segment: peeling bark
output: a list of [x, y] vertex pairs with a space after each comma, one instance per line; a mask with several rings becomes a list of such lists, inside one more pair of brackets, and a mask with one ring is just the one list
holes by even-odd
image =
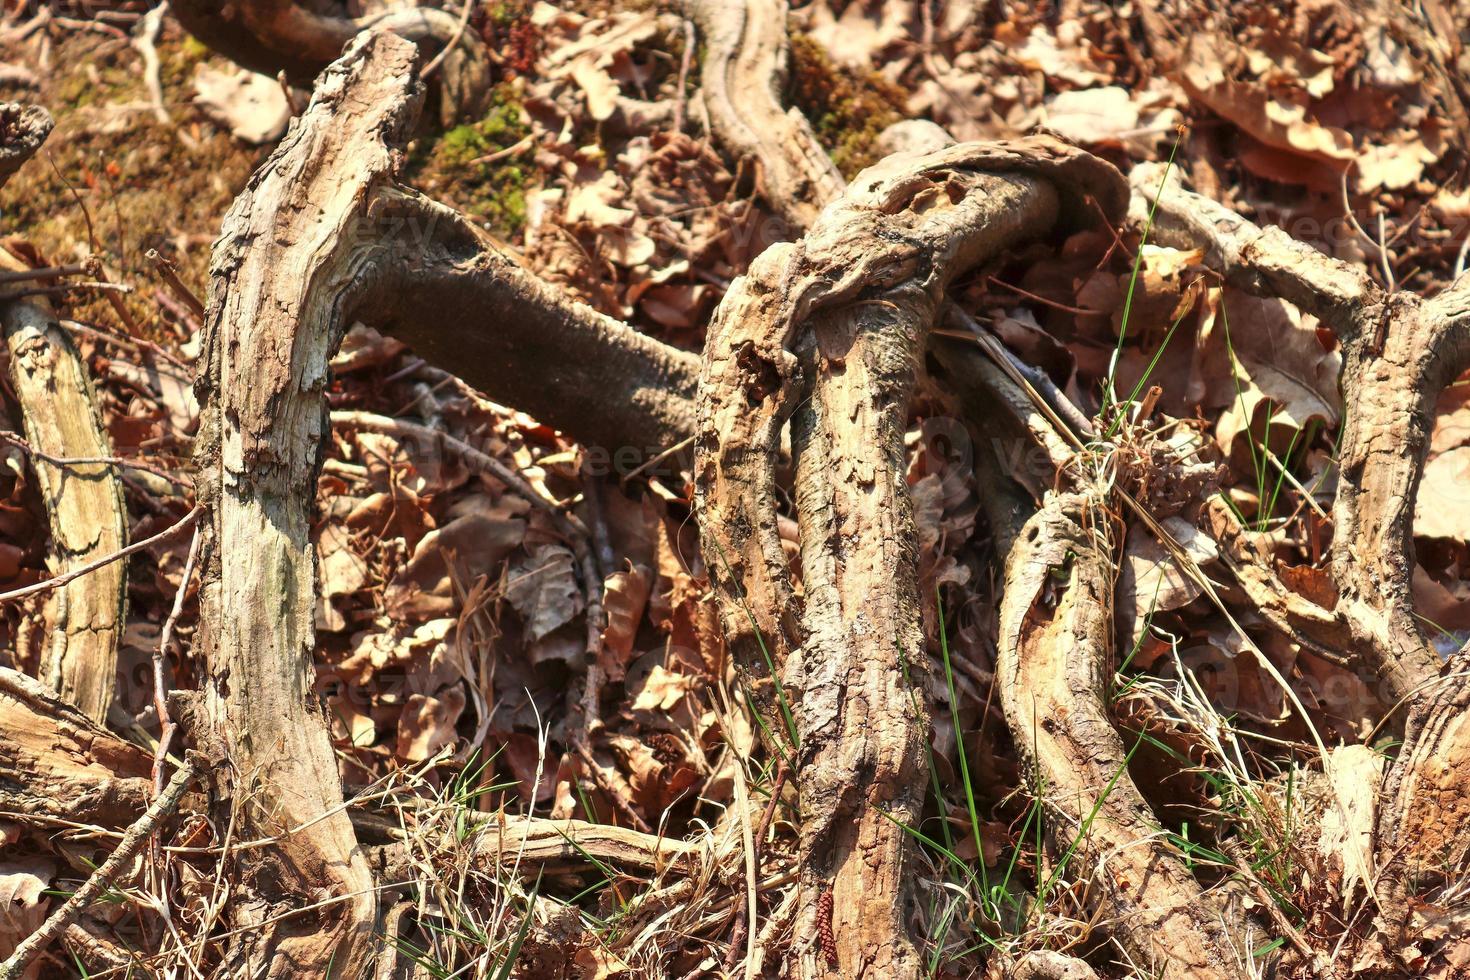
[[[916, 824], [923, 793], [921, 750], [926, 721], [914, 713], [901, 662], [922, 649], [914, 535], [902, 439], [914, 370], [949, 281], [1021, 238], [1050, 227], [1059, 212], [1058, 194], [1086, 191], [1116, 213], [1123, 202], [1118, 176], [1105, 164], [1050, 139], [961, 145], [922, 155], [896, 155], [860, 175], [846, 195], [823, 212], [801, 243], [768, 248], [725, 296], [710, 328], [701, 380], [695, 478], [702, 540], [733, 653], [770, 726], [779, 726], [767, 654], [783, 675], [794, 708], [802, 805], [801, 895], [794, 957], [803, 976], [915, 976], [921, 966], [909, 936], [911, 843], [902, 826]], [[776, 532], [775, 467], [781, 429], [791, 421], [805, 603], [796, 603]], [[829, 963], [819, 938], [828, 928], [835, 939], [835, 963]]]
[[8, 668], [0, 668], [0, 809], [8, 819], [31, 817], [53, 818], [112, 827], [126, 826], [145, 810], [150, 800], [152, 757], [141, 748], [116, 737], [35, 680]]
[[[0, 301], [0, 319], [10, 356], [10, 376], [22, 416], [25, 438], [38, 452], [55, 459], [90, 459], [110, 457], [113, 449], [99, 419], [88, 370], [44, 297]], [[115, 690], [118, 647], [123, 633], [126, 596], [126, 563], [119, 560], [64, 584], [53, 593], [47, 639], [42, 649], [40, 677], [97, 723], [105, 723]], [[127, 520], [120, 479], [115, 467], [104, 463], [56, 463], [36, 457], [31, 462], [50, 529], [50, 570], [58, 576], [118, 551], [127, 544]], [[0, 251], [0, 268], [22, 272], [28, 267]]]
[[1216, 978], [1249, 977], [1252, 945], [1246, 933], [1241, 896], [1228, 886], [1207, 892], [1184, 865], [1181, 854], [1158, 835], [1156, 819], [1127, 772], [1128, 750], [1112, 722], [1107, 700], [1112, 678], [1112, 592], [1114, 544], [1104, 498], [1086, 491], [1049, 495], [1041, 509], [1027, 524], [1009, 556], [1000, 616], [997, 673], [1001, 698], [1016, 746], [1033, 768], [1033, 778], [1051, 818], [1045, 822], [1056, 859], [1069, 854], [1084, 871], [1057, 870], [1087, 883], [1087, 901], [1109, 924], [1128, 953], [1148, 969], [1163, 977]]
[[713, 133], [731, 156], [753, 159], [760, 169], [759, 190], [767, 202], [798, 232], [810, 226], [823, 206], [843, 192], [844, 179], [818, 143], [805, 117], [796, 109], [782, 110], [780, 93], [786, 85], [788, 65], [787, 0], [688, 0], [686, 6], [699, 27], [705, 45], [701, 83]]

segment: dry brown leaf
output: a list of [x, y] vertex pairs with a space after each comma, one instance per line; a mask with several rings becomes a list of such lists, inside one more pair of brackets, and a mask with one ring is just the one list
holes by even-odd
[[[1123, 566], [1118, 585], [1118, 616], [1130, 643], [1136, 643], [1148, 619], [1154, 615], [1183, 607], [1199, 596], [1202, 590], [1168, 549], [1146, 528], [1135, 526], [1129, 533]], [[1206, 568], [1218, 559], [1218, 552], [1212, 538], [1184, 519], [1176, 516], [1164, 519], [1162, 523], [1200, 568]]]
[[433, 695], [414, 694], [409, 697], [399, 720], [395, 753], [399, 758], [409, 762], [419, 762], [429, 759], [446, 746], [453, 744], [456, 738], [455, 726], [466, 704], [466, 697], [463, 687], [456, 684]]
[[602, 666], [608, 682], [616, 683], [622, 681], [633, 652], [633, 646], [651, 592], [653, 575], [646, 566], [630, 564], [627, 570], [616, 572], [609, 576], [605, 584], [603, 604], [607, 622], [602, 634]]
[[[0, 957], [8, 957], [18, 944], [37, 929], [45, 919], [50, 900], [43, 892], [49, 888], [57, 869], [51, 860], [38, 857], [29, 857], [0, 863]], [[36, 960], [28, 974], [32, 976], [40, 963]]]
[[697, 679], [684, 674], [673, 672], [660, 665], [655, 665], [637, 688], [632, 704], [632, 710], [666, 712], [680, 702], [698, 684]]
[[541, 640], [576, 617], [583, 610], [584, 598], [576, 580], [574, 555], [566, 547], [555, 544], [543, 544], [532, 550], [529, 555], [512, 562], [507, 572], [505, 591], [508, 599], [524, 621], [530, 640]]

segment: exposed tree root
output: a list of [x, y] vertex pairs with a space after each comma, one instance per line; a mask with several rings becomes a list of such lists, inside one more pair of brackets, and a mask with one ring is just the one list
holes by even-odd
[[[295, 828], [275, 849], [245, 858], [243, 883], [258, 901], [234, 903], [237, 928], [247, 926], [230, 970], [245, 974], [325, 975], [328, 968], [352, 977], [370, 961], [377, 906], [373, 880], [342, 806], [341, 785], [324, 712], [313, 690], [315, 556], [309, 533], [321, 437], [327, 426], [324, 396], [329, 360], [345, 328], [333, 314], [361, 287], [361, 271], [333, 247], [340, 236], [352, 234], [369, 185], [391, 166], [383, 136], [403, 136], [412, 122], [412, 45], [390, 34], [366, 34], [324, 73], [302, 119], [228, 212], [213, 258], [198, 391], [201, 409], [198, 492], [208, 509], [198, 648], [207, 659], [206, 731], [193, 733], [226, 769], [212, 772], [221, 813], [238, 804], [249, 832], [268, 837]], [[313, 927], [265, 925], [275, 905], [307, 905], [326, 896], [341, 900], [320, 910]]]
[[[111, 445], [100, 423], [87, 367], [58, 322], [50, 302], [42, 295], [8, 297], [0, 290], [0, 320], [10, 357], [10, 380], [18, 402], [27, 441], [35, 451], [32, 463], [50, 528], [53, 572], [64, 575], [126, 545], [127, 524], [120, 480], [115, 468], [105, 463], [57, 464], [56, 459], [93, 459], [111, 457]], [[105, 722], [116, 684], [117, 652], [124, 626], [126, 565], [116, 561], [94, 574], [61, 585], [52, 599], [48, 637], [42, 648], [40, 673], [62, 696], [96, 721]], [[40, 107], [0, 104], [0, 185], [40, 148], [52, 128], [52, 118]], [[32, 270], [17, 254], [21, 249], [0, 250], [0, 270], [20, 276]]]
[[1104, 495], [1088, 490], [1048, 495], [1043, 507], [1027, 524], [1009, 555], [1001, 609], [997, 671], [1001, 697], [1016, 746], [1032, 765], [1039, 794], [1052, 817], [1046, 824], [1056, 858], [1063, 862], [1047, 881], [1059, 879], [1071, 859], [1087, 869], [1088, 899], [1136, 962], [1158, 975], [1199, 978], [1249, 977], [1254, 938], [1247, 929], [1241, 894], [1227, 886], [1207, 892], [1184, 865], [1181, 854], [1158, 835], [1156, 819], [1126, 770], [1131, 753], [1113, 724], [1108, 699], [1112, 678], [1112, 635], [1113, 524]]
[[714, 134], [732, 156], [753, 160], [759, 169], [759, 190], [767, 201], [798, 233], [810, 226], [823, 206], [843, 191], [844, 179], [818, 143], [805, 117], [797, 109], [782, 109], [780, 94], [786, 85], [789, 56], [786, 0], [688, 0], [687, 5], [703, 36], [702, 91]]
[[[772, 726], [779, 725], [766, 657], [780, 670], [794, 710], [802, 802], [802, 906], [793, 953], [804, 976], [906, 976], [920, 969], [908, 934], [910, 838], [922, 798], [921, 740], [926, 726], [903, 683], [902, 661], [922, 649], [915, 542], [906, 484], [903, 443], [908, 396], [927, 331], [940, 313], [947, 282], [1021, 238], [1051, 226], [1058, 212], [1058, 194], [1090, 193], [1115, 213], [1123, 204], [1117, 176], [1108, 166], [1053, 141], [1041, 139], [1007, 144], [964, 144], [924, 155], [896, 156], [861, 174], [847, 195], [823, 212], [801, 243], [768, 248], [725, 296], [709, 329], [702, 380], [695, 483], [703, 544], [734, 653]], [[776, 459], [781, 428], [791, 419], [805, 604], [797, 605], [776, 534]], [[836, 964], [829, 964], [818, 939], [829, 928], [835, 939]]]
[[[1359, 963], [1388, 973], [1445, 962], [1463, 963], [1463, 902], [1443, 889], [1470, 865], [1470, 728], [1465, 719], [1470, 697], [1470, 664], [1463, 650], [1447, 667], [1440, 662], [1412, 609], [1414, 503], [1427, 452], [1435, 402], [1442, 390], [1470, 365], [1470, 275], [1430, 300], [1404, 293], [1385, 294], [1356, 269], [1295, 242], [1276, 229], [1260, 229], [1211, 201], [1171, 186], [1158, 196], [1157, 232], [1164, 241], [1206, 248], [1206, 261], [1232, 283], [1263, 295], [1277, 295], [1320, 317], [1337, 335], [1344, 351], [1342, 383], [1345, 408], [1331, 565], [1340, 595], [1332, 613], [1352, 638], [1349, 649], [1370, 681], [1380, 681], [1384, 702], [1409, 711], [1404, 744], [1385, 776], [1375, 828], [1375, 873], [1369, 889], [1377, 909], [1374, 938]], [[1136, 191], [1153, 198], [1159, 185], [1157, 170], [1140, 168], [1133, 178]], [[1288, 622], [1308, 626], [1300, 617], [1288, 616]]]

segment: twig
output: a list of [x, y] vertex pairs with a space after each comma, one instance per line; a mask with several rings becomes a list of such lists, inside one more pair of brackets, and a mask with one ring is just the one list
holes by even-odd
[[189, 311], [196, 319], [202, 321], [205, 314], [205, 306], [181, 279], [174, 264], [155, 249], [149, 249], [144, 255], [154, 265], [165, 285], [169, 290]]
[[53, 466], [60, 468], [94, 465], [106, 465], [139, 470], [156, 476], [176, 486], [187, 488], [192, 486], [191, 480], [171, 474], [153, 465], [124, 457], [114, 456], [60, 457], [44, 452], [27, 441], [14, 431], [0, 431], [0, 440], [12, 444], [33, 457]]
[[176, 773], [166, 788], [124, 835], [116, 850], [63, 905], [50, 915], [41, 927], [19, 944], [0, 970], [0, 980], [16, 980], [25, 972], [27, 965], [69, 925], [89, 905], [107, 888], [124, 865], [131, 861], [152, 834], [156, 826], [176, 809], [195, 774], [194, 763], [186, 762]]
[[170, 527], [148, 538], [130, 545], [86, 565], [38, 583], [8, 592], [0, 594], [0, 603], [12, 601], [60, 587], [113, 562], [148, 548], [155, 544], [170, 538], [196, 523], [204, 512], [204, 506], [196, 504], [194, 508], [178, 522]]
[[0, 272], [0, 284], [60, 278], [66, 276], [81, 274], [87, 271], [85, 266], [78, 264], [70, 264], [62, 266], [52, 266], [23, 270]]
[[153, 656], [154, 695], [155, 707], [160, 726], [160, 734], [154, 762], [153, 774], [156, 794], [161, 795], [164, 790], [164, 769], [169, 747], [177, 727], [169, 715], [166, 697], [168, 685], [165, 672], [167, 652], [176, 623], [180, 616], [198, 555], [202, 536], [196, 524], [180, 582], [171, 610], [163, 625], [159, 644]]
[[534, 135], [527, 135], [510, 146], [471, 160], [470, 164], [477, 164], [486, 165], [515, 156], [527, 149], [534, 143]]
[[[139, 325], [127, 310], [118, 292], [131, 292], [131, 287], [115, 287], [111, 289], [103, 288], [102, 292], [130, 336], [138, 336], [140, 332]], [[101, 259], [93, 254], [86, 261], [87, 268], [93, 278], [99, 281], [96, 285], [100, 288], [110, 284], [105, 272]], [[121, 249], [121, 229], [119, 235]]]
[[465, 31], [471, 14], [477, 0], [463, 0], [463, 7], [459, 22], [453, 35], [449, 40], [421, 71], [419, 77], [421, 81], [427, 80], [447, 57], [451, 50], [458, 45]]
[[156, 45], [164, 16], [168, 13], [168, 2], [164, 1], [141, 18], [141, 29], [133, 41], [133, 45], [141, 54], [143, 61], [143, 74], [146, 87], [150, 97], [152, 111], [156, 119], [165, 126], [172, 127], [173, 122], [166, 109], [160, 75], [160, 61]]
[[691, 21], [686, 18], [682, 21], [683, 39], [683, 49], [681, 54], [675, 98], [673, 129], [677, 132], [682, 132], [685, 123], [687, 80], [696, 43], [694, 27]]

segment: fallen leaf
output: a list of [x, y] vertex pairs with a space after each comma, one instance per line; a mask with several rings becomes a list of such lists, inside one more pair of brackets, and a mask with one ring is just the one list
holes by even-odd
[[652, 588], [652, 573], [646, 566], [630, 565], [627, 570], [616, 572], [609, 576], [605, 584], [603, 602], [606, 624], [602, 633], [602, 665], [607, 681], [616, 683], [622, 680], [633, 651], [633, 646]]
[[466, 704], [466, 696], [462, 686], [454, 684], [435, 695], [414, 694], [409, 697], [399, 720], [395, 753], [399, 758], [409, 762], [419, 762], [429, 759], [446, 746], [453, 744], [456, 738], [455, 726]]
[[[8, 957], [19, 943], [40, 927], [45, 919], [50, 900], [43, 892], [50, 886], [56, 872], [55, 865], [47, 859], [36, 857], [0, 862], [0, 957]], [[35, 961], [27, 975], [33, 975], [40, 961]]]
[[[1202, 591], [1170, 551], [1146, 528], [1136, 525], [1129, 534], [1118, 589], [1118, 614], [1131, 644], [1137, 642], [1147, 620], [1154, 615], [1183, 607], [1200, 595]], [[1197, 564], [1204, 568], [1218, 559], [1218, 552], [1212, 538], [1184, 519], [1174, 516], [1165, 519], [1162, 524]]]
[[268, 76], [236, 68], [221, 70], [205, 65], [198, 65], [194, 79], [195, 93], [194, 101], [209, 118], [226, 129], [237, 139], [257, 145], [275, 141], [284, 133], [291, 116], [290, 108], [281, 84]]
[[527, 556], [512, 562], [507, 572], [506, 596], [526, 624], [529, 638], [539, 640], [570, 621], [582, 611], [584, 600], [576, 579], [574, 554], [566, 547], [555, 544], [545, 544], [536, 548]]

